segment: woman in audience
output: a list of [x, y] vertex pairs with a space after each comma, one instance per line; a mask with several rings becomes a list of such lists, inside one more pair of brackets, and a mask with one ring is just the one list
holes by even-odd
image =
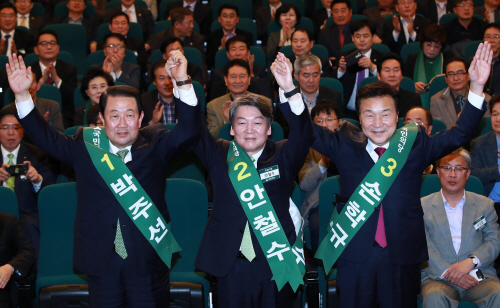
[[113, 86], [114, 84], [113, 78], [105, 72], [100, 67], [92, 66], [83, 77], [81, 85], [81, 93], [83, 97], [86, 101], [84, 105], [82, 105], [75, 109], [75, 115], [74, 124], [75, 126], [79, 125], [88, 126], [87, 113], [91, 106], [99, 104], [99, 99], [101, 95], [109, 86]]
[[291, 45], [291, 37], [296, 25], [300, 22], [301, 15], [297, 7], [297, 6], [289, 4], [282, 4], [276, 11], [274, 20], [283, 28], [279, 31], [270, 33], [268, 38], [267, 47], [267, 57], [271, 62], [275, 59], [277, 54], [281, 47]]

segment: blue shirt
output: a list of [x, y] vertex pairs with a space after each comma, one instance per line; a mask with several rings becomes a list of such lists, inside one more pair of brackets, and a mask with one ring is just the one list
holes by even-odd
[[[494, 186], [488, 197], [488, 198], [492, 199], [495, 203], [498, 202], [500, 202], [500, 182], [496, 182]], [[497, 145], [497, 150], [500, 150], [500, 139], [497, 135], [496, 137]], [[500, 158], [497, 159], [497, 164], [500, 165]], [[500, 175], [500, 168], [498, 171]]]

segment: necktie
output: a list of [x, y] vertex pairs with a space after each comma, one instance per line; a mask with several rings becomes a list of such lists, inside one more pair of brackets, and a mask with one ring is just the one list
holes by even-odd
[[4, 47], [3, 54], [6, 55], [7, 55], [8, 52], [9, 40], [11, 36], [12, 35], [8, 34], [4, 36]]
[[357, 82], [356, 93], [358, 92], [361, 86], [359, 85], [361, 85], [361, 81], [365, 78], [365, 71], [367, 71], [363, 68], [362, 70], [357, 73]]
[[[126, 259], [128, 255], [127, 251], [126, 250], [121, 231], [121, 228], [120, 223], [118, 218], [117, 225], [117, 229], [115, 239], [115, 250], [120, 257], [124, 259]], [[129, 151], [128, 149], [124, 149], [123, 150], [119, 150], [116, 154], [123, 160], [128, 153]]]
[[[11, 177], [10, 176], [6, 182], [6, 187], [7, 187], [14, 191], [15, 178], [16, 177], [12, 176]], [[14, 156], [13, 154], [8, 154], [7, 156], [9, 159], [7, 164], [9, 165], [13, 165], [13, 160], [12, 160]]]
[[45, 83], [45, 84], [49, 85], [53, 85], [53, 81], [50, 75], [48, 75], [46, 80]]
[[464, 98], [464, 96], [462, 95], [458, 95], [456, 101], [457, 105], [458, 104], [460, 108], [460, 110], [462, 110], [465, 103]]
[[272, 20], [273, 18], [274, 20], [275, 16], [277, 9], [273, 9], [272, 12]]
[[[375, 237], [375, 241], [384, 249], [387, 245], [384, 222], [383, 213], [382, 202], [380, 205], [380, 211], [378, 219], [377, 227]], [[385, 148], [381, 147], [376, 147], [375, 151], [379, 157], [380, 158], [386, 150]]]
[[192, 11], [193, 11], [191, 6], [189, 5], [188, 5], [184, 8], [187, 8], [191, 10]]
[[[241, 253], [250, 261], [252, 261], [255, 257], [255, 252], [254, 250], [250, 232], [249, 229], [249, 224], [247, 220], [246, 224], [241, 244]], [[252, 157], [250, 157], [253, 163], [256, 160]]]
[[342, 49], [344, 42], [344, 37], [343, 33], [344, 29], [339, 29], [339, 40], [340, 46]]
[[129, 16], [129, 20], [131, 20], [131, 11], [128, 9], [125, 10], [125, 11], [128, 16]]
[[22, 16], [21, 18], [22, 18], [20, 25], [20, 26], [25, 27], [26, 27], [26, 16]]

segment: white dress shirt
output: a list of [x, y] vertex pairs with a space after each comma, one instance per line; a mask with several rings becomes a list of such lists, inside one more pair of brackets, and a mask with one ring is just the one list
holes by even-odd
[[[402, 24], [406, 39], [406, 43], [408, 43], [410, 37], [414, 42], [416, 39], [416, 32], [414, 27], [413, 35], [409, 36], [408, 26], [408, 22], [404, 19], [400, 18]], [[398, 38], [400, 33], [396, 32], [396, 30], [393, 30], [393, 37], [396, 42], [398, 41]], [[412, 16], [412, 20], [414, 21], [415, 20], [415, 16]]]
[[[39, 63], [42, 75], [43, 75], [47, 67], [41, 62], [39, 60]], [[59, 89], [62, 83], [62, 79], [61, 77], [59, 83], [55, 85], [58, 89]], [[53, 66], [56, 67], [56, 64], [57, 60], [53, 62]], [[51, 77], [52, 79], [52, 76]]]
[[122, 5], [122, 11], [127, 14], [127, 10], [129, 10], [131, 12], [127, 15], [129, 15], [129, 22], [133, 22], [137, 23], [137, 17], [135, 9], [135, 5], [132, 5], [128, 8]]
[[[12, 54], [11, 49], [12, 51], [12, 44], [14, 37], [15, 33], [15, 29], [9, 33], [3, 32], [5, 31], [0, 31], [2, 40], [3, 39], [5, 39], [5, 35], [9, 34], [11, 35], [8, 42], [8, 49], [6, 54], [7, 56], [11, 56]], [[18, 48], [18, 52], [24, 50], [19, 50]]]
[[17, 13], [17, 25], [20, 26], [21, 26], [22, 21], [24, 16], [25, 26], [26, 28], [30, 29], [29, 23], [30, 19], [30, 14], [22, 15], [24, 14]]

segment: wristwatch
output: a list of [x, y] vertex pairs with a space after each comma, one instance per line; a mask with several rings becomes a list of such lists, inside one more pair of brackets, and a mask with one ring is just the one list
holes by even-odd
[[478, 260], [477, 257], [473, 256], [469, 257], [472, 261], [474, 265], [474, 268], [476, 268], [478, 264]]
[[178, 87], [189, 84], [192, 84], [192, 80], [190, 76], [188, 74], [188, 79], [183, 81], [177, 81], [176, 83]]
[[291, 91], [287, 92], [284, 93], [284, 95], [287, 99], [298, 93], [299, 93], [300, 89], [299, 91], [299, 87], [295, 87], [295, 89]]

